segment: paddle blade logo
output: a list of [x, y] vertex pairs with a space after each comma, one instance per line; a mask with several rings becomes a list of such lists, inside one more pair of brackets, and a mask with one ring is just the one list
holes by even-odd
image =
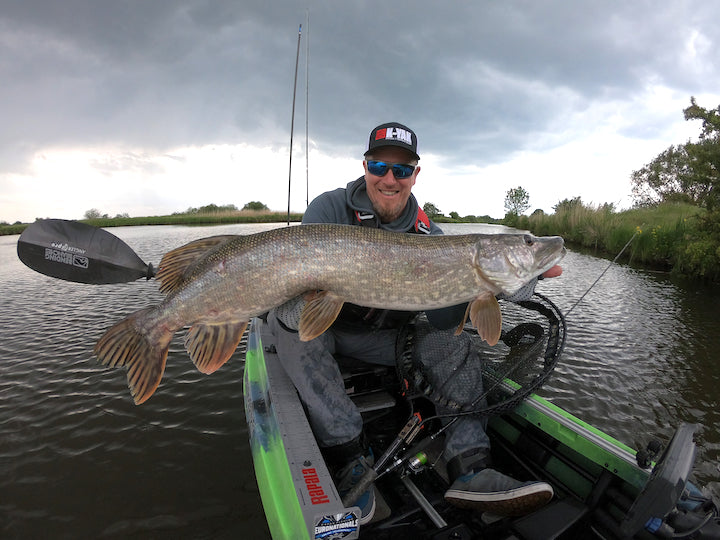
[[358, 518], [356, 512], [347, 512], [343, 513], [324, 516], [316, 523], [314, 538], [325, 540], [354, 539], [358, 538]]
[[89, 261], [88, 257], [74, 254], [72, 253], [50, 248], [45, 248], [45, 260], [66, 264], [86, 269], [89, 267]]

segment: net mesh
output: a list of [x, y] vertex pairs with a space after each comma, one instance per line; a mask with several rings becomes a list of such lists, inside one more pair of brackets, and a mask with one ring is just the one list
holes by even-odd
[[[488, 346], [472, 329], [467, 327], [459, 339], [450, 333], [432, 331], [426, 321], [419, 320], [408, 337], [400, 364], [403, 378], [411, 382], [415, 390], [423, 393], [439, 406], [456, 414], [499, 414], [512, 409], [521, 401], [541, 387], [551, 374], [559, 359], [564, 345], [566, 331], [564, 317], [557, 307], [545, 297], [535, 292], [532, 300], [516, 303], [505, 302], [503, 310], [503, 330], [500, 343], [493, 347]], [[444, 358], [440, 363], [436, 358]], [[482, 386], [477, 383], [482, 379]]]

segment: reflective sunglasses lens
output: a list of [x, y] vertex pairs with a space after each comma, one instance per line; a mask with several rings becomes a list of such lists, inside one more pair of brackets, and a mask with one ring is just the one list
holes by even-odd
[[389, 166], [384, 162], [371, 160], [367, 162], [368, 171], [373, 175], [382, 177], [388, 172]]
[[[367, 161], [368, 171], [373, 175], [381, 177], [385, 175], [390, 167], [390, 165], [382, 161], [371, 160]], [[413, 173], [416, 166], [404, 164], [393, 164], [392, 167], [393, 174], [396, 179], [402, 179], [410, 177]]]
[[397, 179], [402, 179], [410, 177], [415, 169], [415, 167], [411, 165], [403, 164], [395, 164], [392, 168], [394, 177]]

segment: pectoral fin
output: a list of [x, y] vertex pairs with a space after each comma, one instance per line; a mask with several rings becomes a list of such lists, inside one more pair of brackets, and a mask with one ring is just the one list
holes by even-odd
[[326, 331], [333, 324], [339, 313], [345, 301], [328, 291], [320, 291], [305, 294], [306, 304], [301, 313], [298, 330], [301, 341], [309, 341], [317, 337]]
[[470, 310], [472, 303], [468, 303], [468, 305], [465, 311], [465, 313], [463, 317], [454, 334], [454, 335], [458, 336], [459, 335], [463, 332]]
[[484, 292], [477, 297], [468, 307], [470, 320], [477, 330], [479, 336], [492, 346], [497, 344], [501, 335], [502, 323], [502, 317], [500, 307], [494, 295], [490, 292]]

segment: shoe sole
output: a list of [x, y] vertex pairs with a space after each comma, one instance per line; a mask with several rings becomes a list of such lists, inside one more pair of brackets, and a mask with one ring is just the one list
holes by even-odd
[[453, 505], [461, 508], [491, 513], [502, 516], [519, 516], [531, 513], [548, 503], [553, 498], [553, 491], [550, 485], [542, 483], [536, 483], [527, 486], [523, 486], [512, 490], [488, 493], [482, 493], [458, 490], [448, 490], [443, 497]]
[[358, 521], [360, 525], [364, 525], [370, 522], [374, 516], [376, 509], [376, 499], [373, 495], [372, 503], [371, 507], [368, 513], [364, 516], [360, 516], [359, 521]]

